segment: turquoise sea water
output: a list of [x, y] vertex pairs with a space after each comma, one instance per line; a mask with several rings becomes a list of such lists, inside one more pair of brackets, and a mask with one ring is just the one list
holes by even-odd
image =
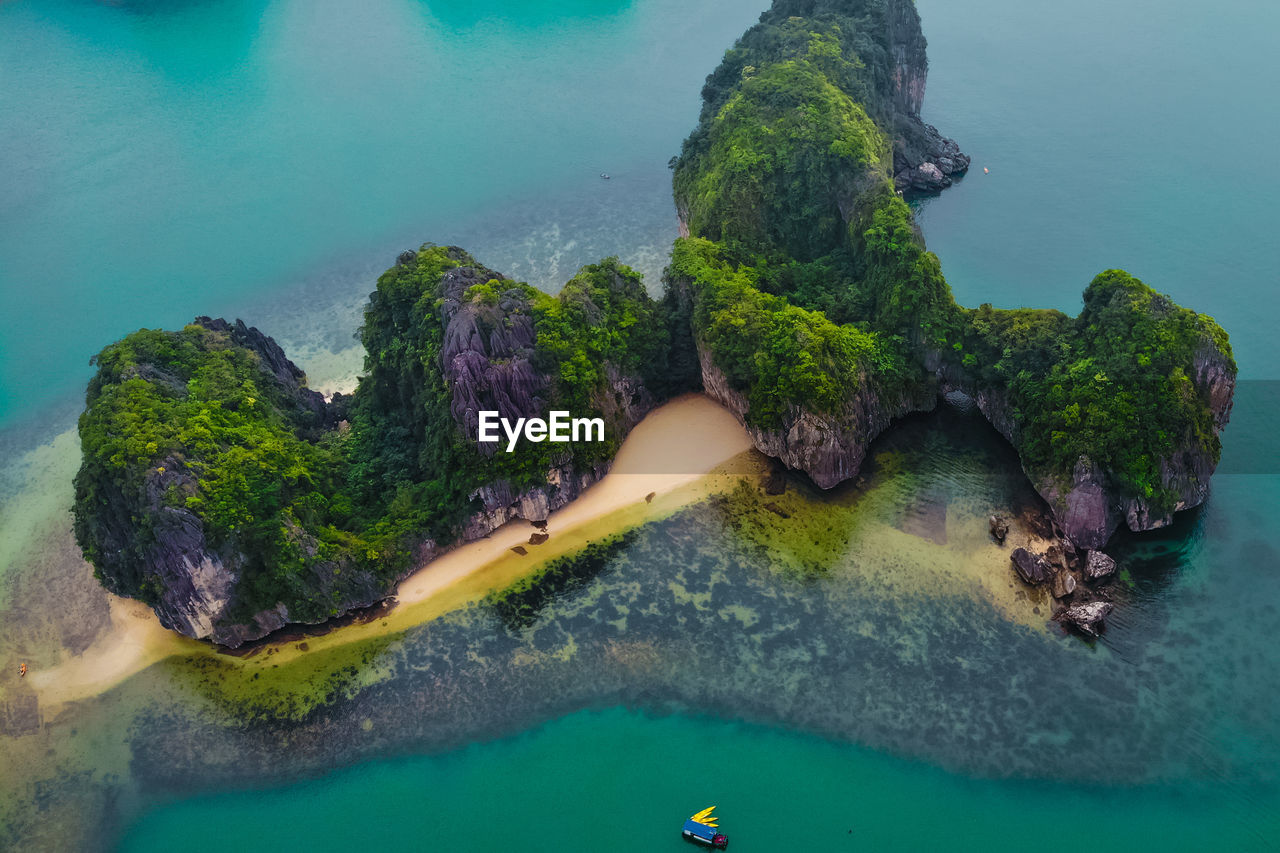
[[326, 307], [361, 300], [398, 251], [425, 241], [462, 243], [499, 270], [556, 290], [581, 264], [616, 253], [656, 274], [675, 231], [665, 163], [697, 116], [700, 82], [721, 52], [760, 12], [752, 4], [652, 2], [384, 2], [225, 0], [198, 2], [19, 0], [0, 5], [0, 296], [0, 428], [81, 392], [91, 355], [126, 331], [184, 323], [197, 314], [241, 313], [274, 334], [284, 318], [308, 315], [296, 337], [317, 337], [316, 326], [349, 345], [354, 311], [334, 321]]
[[[1272, 444], [1232, 441], [1211, 504], [1167, 533], [1117, 544], [1134, 584], [1096, 649], [1028, 629], [950, 590], [884, 589], [857, 572], [808, 582], [775, 578], [717, 513], [700, 509], [648, 532], [609, 562], [599, 578], [517, 630], [476, 612], [414, 631], [376, 657], [396, 677], [298, 723], [237, 720], [187, 690], [182, 660], [155, 667], [14, 745], [42, 737], [87, 754], [84, 773], [33, 783], [15, 838], [58, 837], [49, 826], [77, 805], [94, 845], [132, 850], [318, 849], [681, 850], [673, 827], [688, 812], [718, 802], [736, 850], [796, 850], [787, 828], [808, 820], [823, 849], [1014, 849], [1075, 842], [1099, 850], [1270, 849], [1279, 830], [1280, 556], [1269, 540], [1280, 497]], [[397, 251], [425, 240], [462, 243], [486, 263], [554, 291], [581, 264], [616, 253], [655, 278], [674, 233], [666, 162], [695, 121], [701, 79], [764, 2], [355, 2], [283, 0], [7, 0], [0, 16], [0, 449], [36, 445], [70, 424], [92, 352], [136, 326], [172, 326], [198, 314], [236, 314], [278, 336], [317, 378], [342, 377], [361, 300]], [[1274, 380], [1280, 353], [1268, 323], [1280, 307], [1273, 209], [1280, 187], [1269, 149], [1280, 133], [1280, 65], [1270, 55], [1280, 13], [1271, 3], [919, 1], [933, 61], [925, 115], [975, 157], [971, 176], [919, 210], [922, 226], [961, 302], [1077, 308], [1080, 291], [1098, 270], [1119, 265], [1224, 323], [1246, 377]], [[1008, 500], [1017, 472], [989, 441], [947, 441], [919, 424], [901, 436], [908, 474], [885, 469], [896, 504], [875, 511], [898, 519]], [[853, 529], [846, 559], [891, 570], [896, 553]], [[26, 631], [0, 619], [0, 651], [28, 650]], [[3, 512], [16, 490], [0, 496], [0, 547], [20, 532]], [[66, 556], [50, 544], [29, 561], [43, 571]], [[713, 611], [692, 608], [684, 592], [708, 595]], [[29, 475], [0, 470], [0, 488]]]
[[[165, 850], [181, 837], [189, 853], [292, 850], [343, 851], [365, 846], [393, 850], [579, 850], [676, 851], [688, 849], [675, 831], [685, 814], [715, 803], [734, 851], [828, 850], [833, 851], [1034, 849], [1062, 837], [1054, 823], [1076, 823], [1091, 849], [1102, 851], [1246, 849], [1266, 843], [1222, 801], [1201, 802], [1183, 790], [1127, 791], [1061, 783], [1028, 784], [971, 780], [924, 765], [767, 729], [715, 720], [648, 716], [613, 710], [572, 715], [514, 739], [482, 744], [440, 757], [397, 760], [366, 765], [287, 789], [221, 795], [164, 810], [135, 828], [121, 845], [124, 852]], [[190, 826], [207, 824], [215, 815], [220, 827], [216, 836], [189, 837]]]

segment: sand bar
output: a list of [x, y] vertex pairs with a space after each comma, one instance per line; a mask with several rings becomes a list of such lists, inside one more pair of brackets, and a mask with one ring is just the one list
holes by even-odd
[[[551, 557], [696, 501], [716, 488], [707, 475], [752, 448], [750, 437], [729, 411], [702, 394], [688, 394], [671, 401], [650, 413], [625, 440], [609, 474], [547, 520], [546, 532], [552, 537], [545, 546], [528, 546], [530, 535], [540, 530], [524, 520], [510, 522], [487, 537], [459, 547], [424, 566], [403, 581], [396, 592], [397, 605], [388, 618], [342, 628], [309, 642], [310, 650], [350, 642], [376, 634], [399, 631], [481, 596], [484, 591], [536, 566]], [[110, 596], [111, 624], [86, 651], [50, 669], [31, 673], [28, 679], [47, 714], [61, 704], [101, 693], [155, 662], [178, 653], [214, 653], [211, 647], [162, 628], [152, 611], [141, 602]], [[300, 653], [297, 644], [289, 640], [271, 660], [279, 665]], [[521, 544], [528, 547], [529, 554], [519, 558], [511, 549]], [[592, 524], [609, 516], [607, 529]], [[262, 656], [246, 659], [246, 665], [254, 665]], [[705, 479], [707, 488], [696, 487]]]
[[[752, 447], [751, 439], [729, 411], [702, 394], [688, 394], [671, 401], [649, 414], [625, 440], [608, 475], [585, 491], [580, 497], [548, 517], [547, 530], [552, 536], [602, 518], [628, 506], [643, 502], [648, 495], [663, 496], [693, 481]], [[487, 563], [497, 559], [516, 546], [527, 545], [531, 534], [538, 531], [529, 522], [518, 520], [506, 524], [487, 537], [462, 546], [438, 558], [403, 581], [396, 593], [401, 605], [423, 601]]]

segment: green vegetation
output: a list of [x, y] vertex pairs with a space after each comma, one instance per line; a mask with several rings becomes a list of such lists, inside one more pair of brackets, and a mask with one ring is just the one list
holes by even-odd
[[[1122, 271], [1106, 271], [1089, 286], [1079, 318], [1052, 311], [961, 309], [890, 179], [893, 145], [903, 143], [895, 55], [923, 67], [923, 38], [910, 33], [915, 9], [901, 0], [778, 0], [707, 79], [700, 122], [672, 164], [676, 204], [692, 235], [675, 244], [664, 300], [650, 300], [637, 274], [612, 258], [584, 268], [554, 298], [485, 268], [460, 249], [425, 245], [382, 275], [364, 316], [365, 374], [352, 400], [328, 407], [277, 371], [284, 354], [267, 358], [228, 331], [192, 325], [179, 332], [140, 331], [102, 351], [80, 423], [85, 461], [77, 480], [76, 532], [87, 556], [112, 590], [155, 602], [162, 585], [153, 553], [171, 508], [194, 515], [209, 547], [240, 576], [234, 620], [284, 602], [293, 620], [315, 620], [385, 590], [423, 540], [449, 541], [481, 506], [481, 491], [514, 496], [532, 487], [556, 488], [556, 469], [587, 470], [613, 455], [623, 433], [652, 402], [699, 385], [698, 345], [747, 401], [750, 426], [784, 429], [800, 410], [838, 416], [873, 410], [879, 423], [918, 401], [935, 374], [1003, 404], [1000, 420], [1034, 479], [1067, 481], [1080, 458], [1102, 467], [1112, 486], [1162, 512], [1174, 504], [1159, 465], [1185, 449], [1217, 461], [1217, 423], [1195, 373], [1206, 359], [1234, 375], [1227, 335], [1210, 319], [1181, 308]], [[529, 418], [556, 409], [606, 420], [606, 443], [530, 444], [513, 454], [475, 443], [477, 410], [503, 409]], [[498, 606], [512, 625], [534, 605], [523, 593]]]
[[[577, 413], [605, 414], [621, 401], [604, 399], [613, 393], [605, 366], [610, 365], [616, 372], [640, 377], [645, 387], [661, 398], [682, 388], [669, 369], [668, 354], [671, 348], [671, 331], [665, 307], [649, 298], [639, 274], [612, 258], [584, 268], [566, 284], [556, 299], [540, 293], [534, 309], [537, 331], [535, 364], [542, 370], [558, 376], [552, 399], [555, 407]], [[617, 445], [593, 448], [610, 457]]]
[[783, 297], [762, 293], [757, 287], [757, 270], [746, 266], [733, 267], [722, 259], [719, 247], [705, 239], [688, 238], [677, 241], [668, 275], [689, 281], [697, 294], [692, 323], [732, 386], [745, 395], [750, 404], [748, 422], [766, 428], [777, 428], [790, 407], [837, 414], [851, 394], [865, 385], [916, 381], [923, 376], [907, 362], [895, 345], [880, 335], [850, 325], [838, 326], [820, 313], [794, 306]]
[[861, 193], [880, 189], [887, 177], [890, 157], [887, 142], [862, 107], [829, 81], [818, 61], [839, 50], [833, 37], [814, 34], [809, 56], [746, 71], [738, 87], [708, 127], [704, 145], [688, 147], [675, 172], [676, 192], [686, 211], [692, 233], [763, 254], [776, 249], [804, 262], [827, 254], [841, 244], [846, 226], [841, 214], [857, 205]]
[[[422, 540], [450, 541], [481, 504], [474, 496], [483, 487], [509, 488], [512, 494], [547, 484], [550, 469], [570, 465], [580, 472], [612, 456], [623, 433], [653, 401], [687, 386], [687, 372], [671, 370], [669, 306], [649, 299], [638, 274], [611, 258], [583, 269], [555, 298], [485, 268], [460, 249], [428, 245], [383, 274], [367, 308], [361, 334], [367, 352], [364, 376], [353, 398], [328, 405], [317, 395], [272, 372], [285, 357], [272, 343], [215, 323], [171, 332], [142, 330], [102, 350], [80, 426], [85, 460], [76, 480], [76, 535], [100, 577], [112, 590], [156, 604], [163, 589], [162, 566], [176, 548], [199, 561], [202, 548], [239, 576], [229, 622], [246, 622], [256, 613], [283, 603], [294, 621], [318, 621], [380, 595], [409, 565]], [[450, 373], [455, 356], [511, 370], [509, 388], [524, 416], [543, 416], [553, 408], [606, 419], [606, 443], [530, 444], [519, 453], [486, 452], [467, 431], [467, 412], [455, 406], [455, 391], [480, 407], [498, 408], [487, 378]], [[470, 323], [490, 350], [487, 356], [471, 350]], [[166, 508], [182, 510], [199, 525], [187, 530]], [[450, 319], [457, 319], [464, 333], [445, 340]]]
[[877, 0], [834, 3], [781, 0], [737, 43], [707, 80], [700, 122], [673, 163], [675, 199], [692, 236], [677, 242], [669, 277], [690, 290], [692, 331], [750, 406], [746, 419], [757, 426], [778, 428], [788, 407], [835, 413], [857, 392], [921, 381], [927, 363], [957, 384], [1007, 401], [1013, 441], [1034, 479], [1067, 482], [1081, 457], [1103, 468], [1115, 488], [1163, 512], [1176, 498], [1162, 481], [1160, 462], [1188, 448], [1216, 461], [1220, 448], [1211, 410], [1192, 379], [1194, 358], [1207, 352], [1234, 374], [1227, 336], [1212, 320], [1181, 308], [1121, 271], [1106, 271], [1086, 290], [1084, 311], [1074, 320], [1056, 311], [963, 309], [956, 305], [937, 258], [925, 249], [907, 204], [891, 190], [888, 140], [904, 132], [894, 111], [894, 49], [923, 52], [923, 38], [890, 45], [888, 18], [914, 12]]
[[[517, 490], [546, 484], [548, 470], [571, 463], [581, 470], [612, 456], [620, 442], [619, 408], [631, 402], [617, 399], [609, 374], [638, 376], [650, 393], [664, 397], [669, 381], [665, 363], [671, 335], [662, 305], [648, 298], [639, 275], [613, 258], [584, 268], [554, 298], [522, 283], [507, 281], [457, 248], [426, 246], [418, 254], [416, 263], [400, 264], [384, 273], [366, 312], [362, 335], [367, 352], [366, 373], [354, 397], [350, 446], [353, 492], [374, 537], [384, 547], [406, 553], [403, 543], [427, 537], [442, 541], [454, 537], [458, 525], [481, 507], [470, 497], [482, 486], [503, 480]], [[460, 300], [489, 339], [497, 329], [548, 383], [539, 389], [543, 402], [539, 413], [562, 408], [578, 417], [603, 416], [609, 425], [604, 443], [569, 445], [547, 443], [524, 445], [519, 453], [480, 453], [474, 440], [461, 430], [453, 410], [453, 389], [441, 369], [445, 353], [442, 278], [445, 271], [464, 266], [482, 281], [466, 287]]]
[[341, 450], [336, 436], [322, 435], [315, 411], [302, 406], [298, 393], [259, 368], [258, 354], [232, 342], [227, 333], [193, 325], [176, 332], [142, 330], [103, 350], [97, 358], [99, 371], [90, 384], [79, 430], [85, 459], [76, 479], [75, 532], [99, 577], [113, 590], [153, 602], [159, 595], [158, 577], [144, 573], [146, 551], [155, 544], [154, 523], [164, 505], [188, 509], [202, 519], [206, 541], [214, 552], [243, 554], [244, 583], [249, 594], [287, 603], [293, 612], [306, 616], [327, 613], [328, 602], [314, 600], [313, 566], [351, 559], [350, 504], [342, 499]]
[[970, 314], [970, 334], [966, 345], [982, 384], [1006, 388], [1019, 421], [1018, 448], [1027, 469], [1065, 478], [1082, 456], [1107, 471], [1124, 492], [1144, 499], [1158, 511], [1172, 511], [1177, 496], [1162, 485], [1158, 464], [1181, 450], [1197, 449], [1216, 462], [1221, 446], [1209, 408], [1189, 375], [1198, 355], [1218, 351], [1235, 371], [1226, 334], [1212, 318], [1184, 309], [1122, 270], [1109, 270], [1096, 277], [1084, 293], [1084, 309], [1075, 320], [1055, 312], [996, 311], [985, 305]]

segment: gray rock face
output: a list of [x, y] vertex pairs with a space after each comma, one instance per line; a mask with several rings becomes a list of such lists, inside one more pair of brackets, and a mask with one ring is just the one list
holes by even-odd
[[820, 414], [796, 408], [787, 413], [780, 428], [766, 430], [749, 424], [746, 417], [749, 406], [745, 397], [731, 386], [726, 376], [716, 365], [706, 348], [699, 344], [699, 356], [705, 393], [730, 410], [745, 427], [759, 451], [783, 462], [787, 467], [805, 472], [820, 488], [830, 488], [856, 475], [865, 457], [867, 445], [896, 419], [912, 412], [933, 410], [937, 400], [936, 388], [931, 385], [903, 392], [891, 398], [882, 398], [869, 388], [869, 383], [860, 381], [857, 390], [849, 395], [842, 412], [832, 415]]
[[[513, 284], [502, 291], [496, 305], [464, 299], [467, 288], [496, 279], [501, 283], [507, 280], [488, 269], [464, 265], [447, 271], [440, 282], [440, 315], [445, 328], [440, 363], [452, 394], [451, 414], [467, 438], [477, 439], [479, 411], [494, 411], [511, 420], [545, 416], [550, 377], [539, 374], [533, 364], [536, 335], [531, 306], [524, 290]], [[603, 462], [581, 471], [569, 462], [549, 469], [545, 485], [518, 492], [505, 479], [488, 483], [473, 494], [484, 507], [467, 521], [462, 531], [464, 540], [480, 539], [515, 518], [539, 522], [567, 504], [606, 474], [611, 463]], [[607, 388], [592, 401], [606, 422], [608, 434], [624, 438], [656, 404], [656, 398], [638, 377], [626, 374], [612, 364], [603, 365]], [[595, 312], [602, 323], [604, 313], [587, 301], [581, 307], [589, 319]], [[476, 443], [488, 456], [501, 451], [500, 443]]]
[[1120, 522], [1119, 508], [1105, 485], [1105, 475], [1099, 468], [1083, 458], [1077, 462], [1069, 488], [1065, 490], [1053, 479], [1042, 480], [1037, 486], [1037, 490], [1055, 512], [1055, 517], [1065, 532], [1087, 550], [1104, 546]]
[[1108, 577], [1116, 571], [1116, 564], [1115, 560], [1103, 552], [1094, 550], [1089, 552], [1083, 570], [1086, 577], [1090, 580], [1098, 580]]
[[[483, 410], [494, 411], [513, 421], [542, 414], [545, 407], [542, 395], [548, 381], [534, 369], [532, 362], [536, 334], [528, 298], [522, 289], [512, 286], [502, 292], [496, 305], [466, 301], [463, 295], [472, 285], [488, 283], [496, 274], [481, 268], [466, 266], [447, 270], [440, 284], [441, 301], [440, 314], [445, 328], [441, 354], [441, 368], [452, 393], [451, 414], [466, 436], [474, 442], [478, 434], [478, 413]], [[476, 445], [487, 455], [499, 450], [499, 443], [485, 443]]]
[[[151, 603], [161, 625], [190, 637], [209, 640], [233, 648], [262, 637], [290, 623], [307, 621], [292, 617], [284, 603], [236, 620], [236, 588], [245, 571], [245, 559], [232, 541], [217, 549], [206, 540], [202, 520], [191, 511], [168, 504], [164, 498], [174, 488], [179, 494], [195, 492], [195, 477], [178, 460], [172, 458], [147, 477], [142, 511], [153, 521], [152, 535], [142, 547], [144, 563], [158, 580], [159, 597]], [[344, 564], [322, 561], [313, 565], [311, 583], [342, 612], [365, 607], [386, 597], [382, 583], [372, 575]], [[319, 543], [299, 528], [295, 530], [296, 546], [313, 555]], [[133, 536], [131, 525], [122, 527], [118, 534], [122, 539]]]
[[548, 471], [547, 485], [516, 493], [505, 479], [487, 485], [474, 494], [484, 504], [484, 509], [471, 517], [465, 525], [462, 536], [465, 541], [483, 538], [509, 521], [522, 519], [534, 522], [546, 520], [551, 513], [565, 506], [606, 475], [611, 463], [603, 463], [580, 472], [569, 465], [559, 466]]
[[885, 6], [885, 21], [890, 54], [893, 60], [891, 94], [895, 115], [893, 167], [895, 187], [902, 191], [937, 192], [952, 185], [954, 176], [962, 175], [970, 166], [970, 158], [961, 152], [957, 142], [941, 135], [937, 128], [922, 121], [920, 115], [925, 93], [928, 73], [927, 46], [915, 5], [911, 0], [891, 0]]
[[1113, 611], [1113, 604], [1103, 601], [1093, 601], [1085, 603], [1072, 605], [1064, 610], [1056, 617], [1061, 623], [1077, 630], [1088, 637], [1097, 638], [1105, 628], [1105, 618]]
[[1010, 555], [1012, 564], [1021, 578], [1028, 584], [1036, 585], [1051, 581], [1054, 575], [1054, 570], [1043, 558], [1028, 551], [1024, 548], [1017, 548]]
[[892, 92], [894, 108], [903, 115], [918, 117], [923, 103], [928, 72], [927, 43], [922, 30], [919, 15], [912, 0], [891, 0], [886, 7], [885, 29], [888, 35], [889, 50], [893, 61]]

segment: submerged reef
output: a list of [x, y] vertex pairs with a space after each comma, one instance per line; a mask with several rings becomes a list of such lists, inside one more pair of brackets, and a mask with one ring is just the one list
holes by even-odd
[[[671, 166], [680, 229], [660, 302], [650, 299], [636, 273], [610, 259], [585, 268], [554, 298], [488, 269], [461, 249], [430, 246], [402, 254], [371, 295], [362, 327], [366, 369], [353, 396], [322, 399], [274, 342], [251, 327], [203, 318], [177, 332], [142, 330], [102, 350], [80, 425], [84, 462], [76, 482], [75, 531], [82, 548], [109, 589], [150, 602], [167, 627], [234, 647], [292, 622], [319, 622], [385, 598], [400, 579], [456, 541], [485, 535], [511, 518], [542, 520], [604, 474], [622, 438], [652, 407], [674, 393], [701, 388], [736, 414], [759, 449], [827, 489], [858, 475], [871, 441], [898, 418], [935, 407], [940, 395], [964, 393], [1016, 450], [1026, 475], [1052, 512], [1061, 540], [1086, 552], [1102, 548], [1122, 522], [1135, 532], [1166, 526], [1175, 512], [1204, 502], [1233, 399], [1236, 371], [1226, 333], [1210, 318], [1181, 307], [1121, 270], [1105, 270], [1086, 288], [1082, 313], [957, 306], [935, 255], [927, 251], [903, 194], [941, 190], [970, 165], [956, 143], [919, 119], [928, 66], [918, 14], [911, 0], [778, 0], [729, 52], [704, 85], [701, 118]], [[511, 419], [543, 417], [553, 408], [604, 419], [605, 443], [527, 445], [517, 454], [476, 442], [480, 410]]]

